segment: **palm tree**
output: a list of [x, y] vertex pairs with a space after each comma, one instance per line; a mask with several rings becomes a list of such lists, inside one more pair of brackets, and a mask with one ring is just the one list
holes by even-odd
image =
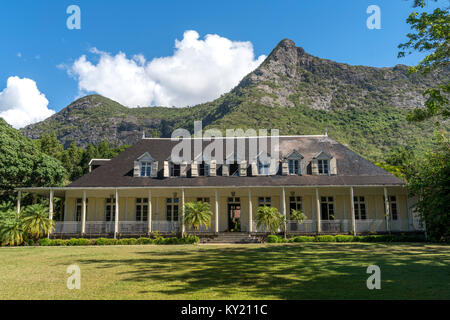
[[4, 213], [2, 214], [0, 226], [0, 241], [1, 245], [8, 245], [13, 246], [22, 244], [24, 237], [24, 232], [22, 222], [16, 215], [12, 210], [8, 214]]
[[[301, 210], [292, 209], [291, 212], [290, 216], [290, 220], [299, 223], [297, 224], [302, 224], [307, 217], [306, 216]], [[285, 239], [286, 237], [287, 230], [287, 226], [286, 224], [285, 231]]]
[[265, 230], [272, 234], [276, 233], [279, 229], [284, 220], [284, 216], [280, 213], [278, 209], [274, 207], [262, 206], [258, 208], [255, 218], [257, 222], [257, 227], [259, 228], [264, 225]]
[[193, 227], [194, 233], [202, 226], [210, 226], [213, 213], [212, 212], [209, 203], [199, 201], [197, 202], [189, 202], [185, 203], [184, 208], [185, 212], [184, 215], [184, 219], [183, 223]]
[[54, 221], [49, 218], [49, 213], [47, 208], [40, 204], [36, 204], [28, 206], [24, 209], [24, 215], [22, 219], [23, 223], [24, 231], [36, 240], [42, 237], [50, 234], [54, 227]]

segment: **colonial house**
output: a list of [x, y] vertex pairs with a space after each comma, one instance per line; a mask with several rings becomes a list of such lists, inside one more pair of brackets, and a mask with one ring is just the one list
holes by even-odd
[[[255, 217], [258, 206], [274, 206], [289, 218], [292, 209], [301, 209], [308, 218], [302, 223], [288, 221], [288, 233], [335, 233], [404, 232], [413, 231], [419, 228], [409, 209], [405, 182], [387, 172], [325, 135], [312, 136], [277, 136], [276, 156], [268, 152], [268, 160], [261, 160], [261, 153], [251, 157], [248, 149], [259, 142], [260, 137], [219, 138], [226, 151], [222, 153], [214, 151], [210, 157], [194, 153], [211, 147], [211, 140], [190, 138], [188, 142], [193, 161], [174, 162], [171, 155], [173, 148], [180, 142], [165, 138], [144, 138], [113, 159], [92, 159], [89, 173], [65, 187], [39, 188], [19, 188], [18, 210], [20, 210], [20, 193], [24, 192], [50, 196], [50, 217], [55, 216], [53, 207], [54, 197], [62, 198], [64, 203], [53, 235], [113, 236], [142, 235], [154, 233], [190, 232], [189, 227], [181, 223], [184, 212], [184, 203], [192, 201], [203, 201], [209, 203], [214, 214], [210, 226], [199, 231], [208, 234], [216, 234], [229, 231], [235, 231], [254, 234], [266, 231], [257, 227]], [[243, 145], [247, 151], [240, 155], [235, 146], [230, 150], [230, 142]]]

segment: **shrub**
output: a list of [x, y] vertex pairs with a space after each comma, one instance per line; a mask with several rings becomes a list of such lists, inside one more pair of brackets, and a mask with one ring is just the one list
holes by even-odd
[[117, 245], [118, 243], [119, 242], [115, 239], [101, 238], [97, 238], [99, 239], [96, 239], [94, 244], [97, 245]]
[[335, 236], [336, 242], [353, 242], [355, 240], [354, 237], [355, 236], [347, 235], [337, 235]]
[[313, 242], [315, 241], [315, 237], [313, 236], [297, 236], [291, 239], [293, 239], [293, 242]]
[[135, 245], [137, 242], [138, 241], [134, 238], [123, 238], [125, 239], [120, 239], [118, 243], [121, 245]]
[[197, 236], [190, 235], [179, 239], [180, 240], [179, 243], [182, 244], [195, 244], [200, 242], [200, 238]]
[[51, 245], [54, 246], [67, 246], [68, 242], [68, 240], [57, 239], [53, 239], [55, 240], [52, 240]]
[[279, 239], [280, 241], [280, 237], [276, 235], [268, 235], [267, 238], [266, 242], [269, 243], [276, 243], [280, 242]]
[[43, 238], [39, 240], [39, 245], [42, 246], [50, 246], [52, 245], [52, 241], [50, 239], [46, 238]]
[[67, 243], [67, 245], [72, 246], [86, 246], [90, 244], [90, 240], [89, 239], [81, 238], [71, 238]]
[[149, 238], [143, 237], [137, 239], [136, 243], [140, 245], [144, 245], [153, 244], [153, 240]]
[[336, 240], [335, 236], [329, 235], [319, 235], [316, 237], [316, 241], [319, 242], [335, 242]]

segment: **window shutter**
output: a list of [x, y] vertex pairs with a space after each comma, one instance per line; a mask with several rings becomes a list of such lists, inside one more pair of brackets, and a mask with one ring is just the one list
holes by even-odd
[[216, 160], [211, 160], [210, 165], [210, 176], [215, 176], [217, 175], [216, 171], [217, 172], [216, 168], [217, 168]]
[[152, 178], [156, 178], [158, 173], [158, 161], [154, 161], [152, 164], [151, 172], [151, 176]]
[[222, 176], [228, 176], [229, 174], [229, 169], [228, 165], [224, 163], [222, 166]]
[[247, 162], [248, 161], [244, 160], [240, 162], [240, 166], [239, 175], [242, 176], [247, 176]]
[[251, 164], [251, 168], [252, 176], [258, 176], [258, 167], [256, 162], [252, 162]]
[[289, 173], [289, 164], [288, 159], [287, 161], [286, 159], [282, 161], [282, 175], [288, 175]]
[[276, 175], [278, 173], [279, 165], [279, 160], [277, 159], [273, 159], [271, 158], [270, 160], [269, 175]]
[[180, 176], [182, 177], [186, 177], [187, 175], [187, 164], [186, 162], [182, 162], [180, 165]]
[[335, 175], [337, 175], [337, 169], [336, 158], [333, 157], [330, 161], [330, 174]]
[[191, 168], [191, 177], [198, 177], [198, 165], [196, 161], [194, 161], [193, 163], [192, 161]]
[[300, 162], [300, 174], [303, 175], [307, 174], [307, 164], [305, 160], [303, 159], [301, 159]]
[[133, 174], [134, 177], [139, 177], [140, 175], [140, 162], [138, 161], [134, 161], [134, 165]]
[[318, 169], [318, 161], [317, 159], [313, 159], [312, 158], [311, 163], [312, 174], [315, 175], [319, 174]]
[[170, 172], [169, 171], [169, 161], [164, 161], [164, 176], [165, 178], [169, 177]]

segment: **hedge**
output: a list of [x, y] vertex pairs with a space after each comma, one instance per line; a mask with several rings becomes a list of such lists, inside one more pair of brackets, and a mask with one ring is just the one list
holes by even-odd
[[329, 235], [305, 236], [296, 236], [292, 237], [287, 240], [280, 236], [274, 235], [268, 235], [266, 242], [271, 243], [281, 243], [288, 242], [292, 243], [297, 242], [424, 242], [425, 240], [424, 235], [419, 235], [415, 234], [411, 235], [402, 234], [400, 235], [363, 235], [359, 236], [345, 235], [335, 235], [337, 236]]
[[148, 238], [125, 238], [117, 240], [118, 239], [101, 238], [93, 239], [77, 238], [73, 238], [69, 240], [43, 238], [39, 240], [39, 246], [80, 246], [95, 245], [99, 246], [106, 245], [144, 245], [155, 244], [160, 245], [193, 244], [201, 242], [198, 236], [187, 236], [182, 238], [172, 237], [167, 238], [159, 237], [154, 239]]

